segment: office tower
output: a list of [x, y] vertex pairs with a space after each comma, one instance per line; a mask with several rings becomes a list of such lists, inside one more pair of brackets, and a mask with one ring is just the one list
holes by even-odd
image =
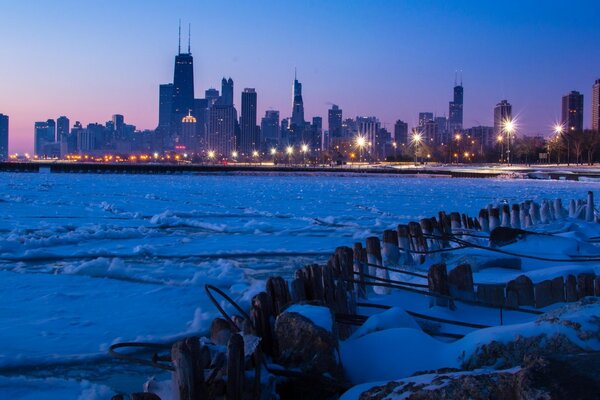
[[584, 101], [583, 94], [576, 91], [571, 91], [570, 93], [562, 97], [562, 119], [561, 121], [565, 129], [570, 132], [577, 131], [583, 131], [583, 109]]
[[178, 54], [175, 58], [172, 105], [171, 122], [171, 132], [179, 132], [181, 127], [182, 120], [194, 106], [194, 87], [193, 64], [193, 58], [191, 53], [190, 34], [188, 34], [188, 49], [187, 53], [181, 53], [181, 27], [179, 27], [179, 45]]
[[48, 142], [48, 126], [47, 122], [39, 121], [41, 122], [35, 122], [34, 127], [34, 154], [40, 156], [44, 155], [44, 147]]
[[124, 116], [119, 114], [114, 114], [112, 117], [112, 123], [114, 131], [118, 132], [122, 132], [123, 131], [124, 123]]
[[234, 83], [231, 77], [229, 79], [223, 78], [221, 84], [221, 97], [220, 101], [222, 105], [229, 106], [234, 106]]
[[295, 76], [293, 87], [293, 104], [292, 115], [290, 123], [291, 130], [296, 131], [301, 131], [303, 126], [305, 125], [304, 112], [302, 93], [302, 85]]
[[208, 108], [209, 108], [218, 101], [218, 100], [220, 96], [219, 90], [212, 88], [205, 90], [205, 99], [207, 100], [208, 104]]
[[[439, 144], [447, 143], [448, 131], [448, 126], [449, 122], [446, 117], [434, 117], [434, 121], [437, 126], [437, 133], [434, 138], [434, 143]], [[461, 124], [461, 130], [462, 128], [462, 122]]]
[[264, 150], [279, 146], [280, 141], [279, 111], [273, 110], [267, 110], [264, 117], [261, 120], [261, 140], [263, 144]]
[[196, 128], [196, 136], [200, 147], [204, 144], [208, 122], [208, 118], [209, 102], [206, 98], [202, 99], [194, 99], [194, 109], [192, 115], [197, 119]]
[[251, 155], [254, 150], [258, 150], [260, 146], [260, 141], [257, 134], [257, 94], [254, 88], [247, 88], [242, 92], [241, 99], [240, 134], [240, 138], [239, 149], [242, 154]]
[[453, 101], [449, 102], [448, 132], [452, 133], [459, 132], [463, 129], [463, 88], [462, 81], [460, 85], [455, 85], [453, 93]]
[[366, 145], [366, 150], [365, 154], [370, 154], [372, 158], [379, 158], [381, 152], [377, 145], [377, 134], [380, 129], [380, 123], [376, 117], [356, 117], [356, 123], [358, 130], [358, 135], [365, 139]]
[[70, 133], [70, 122], [68, 118], [64, 116], [62, 116], [57, 119], [56, 123], [57, 131], [57, 140], [59, 143], [60, 153], [60, 157], [63, 157], [69, 153], [69, 147], [68, 145]]
[[497, 137], [494, 136], [494, 128], [489, 126], [476, 126], [468, 129], [464, 130], [465, 135], [470, 136], [480, 147], [480, 152], [483, 152], [483, 149], [489, 149], [494, 148], [497, 144]]
[[2, 114], [0, 114], [0, 160], [7, 160], [9, 155], [8, 147], [9, 141], [9, 116]]
[[504, 126], [507, 121], [512, 121], [512, 106], [507, 100], [503, 100], [495, 106], [494, 111], [494, 136], [498, 137], [497, 136], [505, 134], [504, 130]]
[[312, 118], [312, 122], [310, 132], [310, 137], [305, 139], [305, 143], [308, 145], [311, 152], [322, 149], [323, 138], [322, 140], [323, 132], [322, 126], [323, 122], [322, 117], [316, 116]]
[[419, 115], [418, 126], [422, 128], [423, 127], [424, 127], [426, 122], [431, 121], [434, 119], [434, 114], [431, 112], [420, 112]]
[[343, 133], [342, 128], [342, 123], [343, 117], [342, 110], [338, 106], [334, 104], [328, 112], [328, 122], [329, 138], [341, 138]]
[[158, 128], [164, 130], [168, 130], [171, 123], [171, 115], [173, 107], [173, 99], [174, 87], [172, 83], [167, 84], [161, 84], [159, 87], [159, 117]]
[[52, 119], [48, 119], [46, 123], [47, 123], [47, 130], [48, 128], [47, 135], [47, 139], [48, 143], [54, 143], [57, 141], [56, 138], [56, 122]]
[[197, 121], [195, 117], [191, 115], [191, 111], [189, 111], [187, 116], [182, 119], [182, 124], [181, 133], [178, 138], [178, 142], [175, 148], [179, 150], [190, 151], [192, 152], [197, 150], [197, 145], [196, 134], [197, 126], [196, 128]]
[[597, 79], [594, 84], [592, 88], [592, 130], [596, 131], [600, 131], [600, 79]]
[[217, 156], [221, 158], [228, 158], [236, 148], [236, 135], [237, 113], [233, 106], [223, 105], [218, 102], [211, 107], [209, 114], [209, 126], [206, 147], [208, 151], [214, 151]]
[[409, 143], [408, 132], [408, 124], [405, 122], [401, 120], [397, 120], [394, 126], [394, 132], [393, 141], [398, 145], [407, 144]]

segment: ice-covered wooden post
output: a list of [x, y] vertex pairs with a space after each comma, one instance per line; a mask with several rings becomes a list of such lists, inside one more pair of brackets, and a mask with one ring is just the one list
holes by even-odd
[[574, 302], [578, 300], [577, 293], [577, 289], [576, 280], [575, 276], [571, 274], [567, 276], [565, 283], [565, 298], [566, 302]]
[[420, 220], [421, 229], [428, 245], [429, 250], [436, 250], [440, 248], [439, 239], [432, 237], [434, 234], [433, 229], [433, 225], [431, 219], [426, 218]]
[[512, 204], [511, 213], [511, 222], [510, 224], [512, 228], [520, 229], [521, 228], [520, 217], [521, 213], [519, 204]]
[[591, 222], [595, 221], [594, 220], [594, 205], [593, 192], [589, 191], [588, 192], [587, 197], [586, 212], [585, 217], [586, 221]]
[[594, 296], [594, 281], [595, 275], [588, 273], [582, 273], [577, 276], [577, 280], [578, 298], [580, 299], [587, 296]]
[[452, 234], [456, 234], [460, 231], [462, 226], [461, 221], [461, 217], [459, 213], [457, 212], [452, 212], [450, 215], [450, 220], [451, 230]]
[[423, 236], [420, 224], [416, 222], [409, 222], [408, 226], [411, 243], [413, 251], [417, 253], [416, 257], [421, 264], [425, 261], [425, 254], [427, 251], [427, 244]]
[[451, 270], [448, 274], [449, 293], [453, 297], [461, 299], [474, 300], [475, 298], [472, 270], [469, 264], [461, 264]]
[[510, 208], [508, 204], [502, 204], [501, 211], [501, 226], [504, 227], [510, 227]]
[[489, 223], [489, 228], [490, 232], [494, 230], [496, 228], [500, 226], [500, 213], [498, 208], [494, 207], [490, 210], [489, 216], [490, 214]]
[[271, 319], [273, 315], [272, 302], [269, 295], [265, 292], [260, 292], [252, 298], [252, 303], [250, 311], [250, 316], [257, 335], [261, 338], [261, 347], [264, 352], [270, 355], [274, 355], [277, 350], [274, 340], [271, 324]]
[[245, 372], [244, 347], [244, 341], [241, 335], [235, 333], [230, 339], [227, 348], [227, 374], [226, 397], [227, 400], [242, 400], [243, 396]]
[[352, 278], [360, 283], [354, 285], [357, 290], [357, 293], [360, 298], [366, 298], [365, 270], [366, 266], [366, 260], [362, 260], [363, 253], [366, 258], [366, 252], [361, 243], [359, 242], [354, 244], [353, 260], [354, 278]]
[[529, 209], [529, 214], [533, 225], [536, 225], [541, 223], [540, 207], [538, 203], [534, 202], [532, 202]]
[[406, 266], [414, 264], [414, 260], [411, 253], [411, 249], [409, 232], [408, 225], [403, 225], [401, 224], [397, 226], [398, 244], [399, 249], [400, 253], [400, 262]]
[[577, 214], [577, 207], [575, 199], [571, 199], [569, 203], [569, 217], [572, 218], [576, 218]]
[[481, 230], [485, 232], [489, 232], [490, 231], [489, 222], [489, 215], [487, 209], [481, 209], [479, 212], [479, 223], [481, 227]]
[[273, 314], [275, 317], [280, 314], [285, 306], [291, 302], [291, 297], [287, 282], [281, 277], [269, 277], [266, 282], [266, 290], [272, 301], [272, 306]]
[[[445, 263], [441, 263], [439, 264], [435, 264], [430, 267], [428, 273], [428, 287], [430, 292], [438, 295], [449, 296], [450, 292], [448, 282], [448, 276]], [[449, 307], [449, 299], [441, 297], [435, 296], [430, 298], [430, 306], [436, 305], [438, 306]]]
[[562, 204], [562, 200], [560, 198], [556, 198], [553, 204], [555, 217], [558, 219], [562, 219], [566, 217], [567, 216], [566, 211], [563, 206]]
[[[366, 242], [367, 258], [369, 264], [369, 275], [379, 277], [383, 277], [383, 273], [388, 273], [381, 268], [377, 268], [377, 266], [382, 266], [381, 245], [378, 237], [374, 236], [367, 238]], [[373, 288], [374, 292], [378, 294], [385, 294], [389, 293], [390, 289], [385, 287], [374, 285]]]
[[548, 201], [544, 199], [541, 206], [540, 211], [540, 222], [543, 224], [547, 224], [552, 221], [551, 220], [550, 209], [548, 203]]
[[202, 400], [207, 398], [207, 388], [204, 379], [204, 365], [202, 365], [202, 361], [200, 345], [198, 337], [188, 337], [173, 344], [171, 351], [171, 357], [175, 370], [173, 374], [173, 378], [174, 384], [177, 388], [180, 400]]

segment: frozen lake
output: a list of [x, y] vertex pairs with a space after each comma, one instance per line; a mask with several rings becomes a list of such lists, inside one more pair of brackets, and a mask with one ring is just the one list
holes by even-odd
[[587, 191], [600, 189], [598, 182], [424, 178], [405, 178], [397, 176], [267, 175], [250, 176], [225, 174], [162, 176], [132, 175], [24, 174], [0, 173], [0, 344], [0, 397], [26, 398], [48, 386], [56, 388], [56, 398], [71, 398], [82, 391], [101, 398], [110, 397], [108, 389], [72, 380], [84, 379], [120, 390], [138, 391], [151, 370], [131, 367], [106, 357], [106, 349], [113, 342], [135, 340], [166, 340], [191, 332], [204, 332], [217, 312], [204, 296], [204, 283], [217, 285], [245, 304], [263, 285], [265, 277], [273, 273], [285, 275], [306, 263], [325, 260], [337, 245], [350, 245], [404, 222], [434, 215], [440, 210], [465, 212], [475, 216], [484, 204], [506, 199], [510, 202], [546, 198], [584, 198]]

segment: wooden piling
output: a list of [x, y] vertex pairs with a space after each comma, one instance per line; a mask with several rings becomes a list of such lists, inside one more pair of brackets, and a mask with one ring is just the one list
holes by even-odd
[[489, 220], [489, 215], [487, 209], [481, 209], [479, 212], [479, 223], [481, 227], [481, 230], [485, 232], [489, 232], [490, 231]]
[[287, 282], [281, 277], [269, 277], [266, 282], [266, 290], [268, 294], [272, 301], [272, 310], [275, 317], [280, 314], [285, 307], [291, 302], [291, 297]]
[[173, 344], [171, 351], [171, 357], [175, 370], [173, 374], [173, 382], [178, 391], [180, 400], [202, 400], [206, 398], [208, 393], [206, 385], [204, 381], [204, 370], [205, 366], [201, 364], [201, 354], [199, 337], [188, 337]]
[[[389, 274], [384, 270], [375, 266], [382, 266], [383, 265], [381, 249], [381, 245], [378, 237], [368, 237], [366, 243], [367, 257], [369, 264], [375, 265], [373, 266], [369, 266], [369, 275], [389, 279]], [[378, 294], [388, 294], [391, 290], [390, 288], [379, 286], [373, 286], [373, 291]]]
[[415, 258], [421, 265], [425, 260], [425, 254], [423, 254], [427, 252], [427, 243], [423, 235], [420, 224], [416, 222], [409, 222], [408, 226], [409, 234], [411, 245], [412, 250], [421, 254], [415, 254]]
[[501, 226], [504, 227], [510, 227], [510, 208], [508, 204], [502, 204], [501, 209]]
[[578, 299], [588, 296], [594, 296], [594, 281], [595, 275], [588, 273], [582, 273], [577, 276], [577, 295]]
[[592, 191], [588, 191], [587, 198], [586, 209], [585, 220], [588, 222], [593, 222], [594, 220], [594, 204], [593, 193]]
[[[447, 271], [445, 263], [441, 263], [437, 264], [433, 264], [429, 269], [428, 274], [428, 288], [431, 293], [447, 296], [450, 296]], [[439, 297], [430, 297], [430, 306], [437, 305], [437, 306], [448, 307], [450, 304], [448, 299]]]
[[400, 253], [400, 260], [401, 264], [406, 266], [414, 264], [414, 260], [411, 251], [410, 237], [408, 225], [403, 225], [401, 224], [397, 226], [398, 244], [399, 249]]
[[520, 218], [521, 214], [520, 209], [520, 205], [518, 204], [512, 204], [511, 213], [511, 219], [510, 224], [512, 228], [519, 229], [521, 228]]
[[566, 302], [574, 302], [578, 300], [577, 291], [576, 279], [575, 276], [571, 274], [567, 276], [565, 283], [565, 298]]
[[227, 374], [226, 397], [227, 400], [242, 400], [244, 392], [245, 369], [244, 348], [244, 341], [241, 335], [235, 333], [230, 339], [227, 348]]
[[273, 313], [272, 308], [272, 301], [266, 292], [260, 292], [252, 298], [252, 303], [250, 311], [250, 316], [257, 336], [261, 338], [261, 342], [260, 343], [262, 351], [272, 356], [276, 355], [277, 347], [274, 338], [272, 324]]
[[354, 285], [356, 289], [358, 297], [362, 299], [366, 299], [366, 294], [365, 271], [366, 266], [361, 258], [363, 252], [364, 250], [366, 255], [366, 249], [363, 249], [362, 244], [359, 242], [354, 244], [353, 260], [354, 280], [358, 280], [360, 282]]
[[490, 214], [489, 223], [489, 228], [490, 232], [494, 230], [496, 228], [500, 226], [500, 211], [498, 208], [494, 207], [490, 210], [489, 216]]

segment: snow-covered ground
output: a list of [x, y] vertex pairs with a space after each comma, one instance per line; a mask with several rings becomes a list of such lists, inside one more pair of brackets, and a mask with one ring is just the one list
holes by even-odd
[[[252, 295], [264, 288], [264, 278], [271, 274], [288, 275], [306, 263], [323, 261], [338, 245], [349, 245], [401, 223], [436, 214], [440, 210], [465, 212], [475, 216], [483, 205], [500, 200], [515, 201], [549, 198], [585, 198], [586, 191], [600, 189], [600, 183], [588, 182], [427, 178], [404, 178], [396, 176], [272, 175], [241, 175], [227, 174], [160, 176], [134, 175], [24, 174], [1, 173], [0, 178], [0, 344], [0, 397], [36, 398], [35, 392], [51, 390], [43, 398], [109, 398], [114, 391], [138, 391], [151, 370], [108, 359], [106, 349], [113, 342], [133, 340], [167, 340], [192, 332], [205, 332], [216, 311], [203, 292], [205, 282], [219, 286], [246, 306]], [[414, 311], [427, 305], [414, 304]]]

